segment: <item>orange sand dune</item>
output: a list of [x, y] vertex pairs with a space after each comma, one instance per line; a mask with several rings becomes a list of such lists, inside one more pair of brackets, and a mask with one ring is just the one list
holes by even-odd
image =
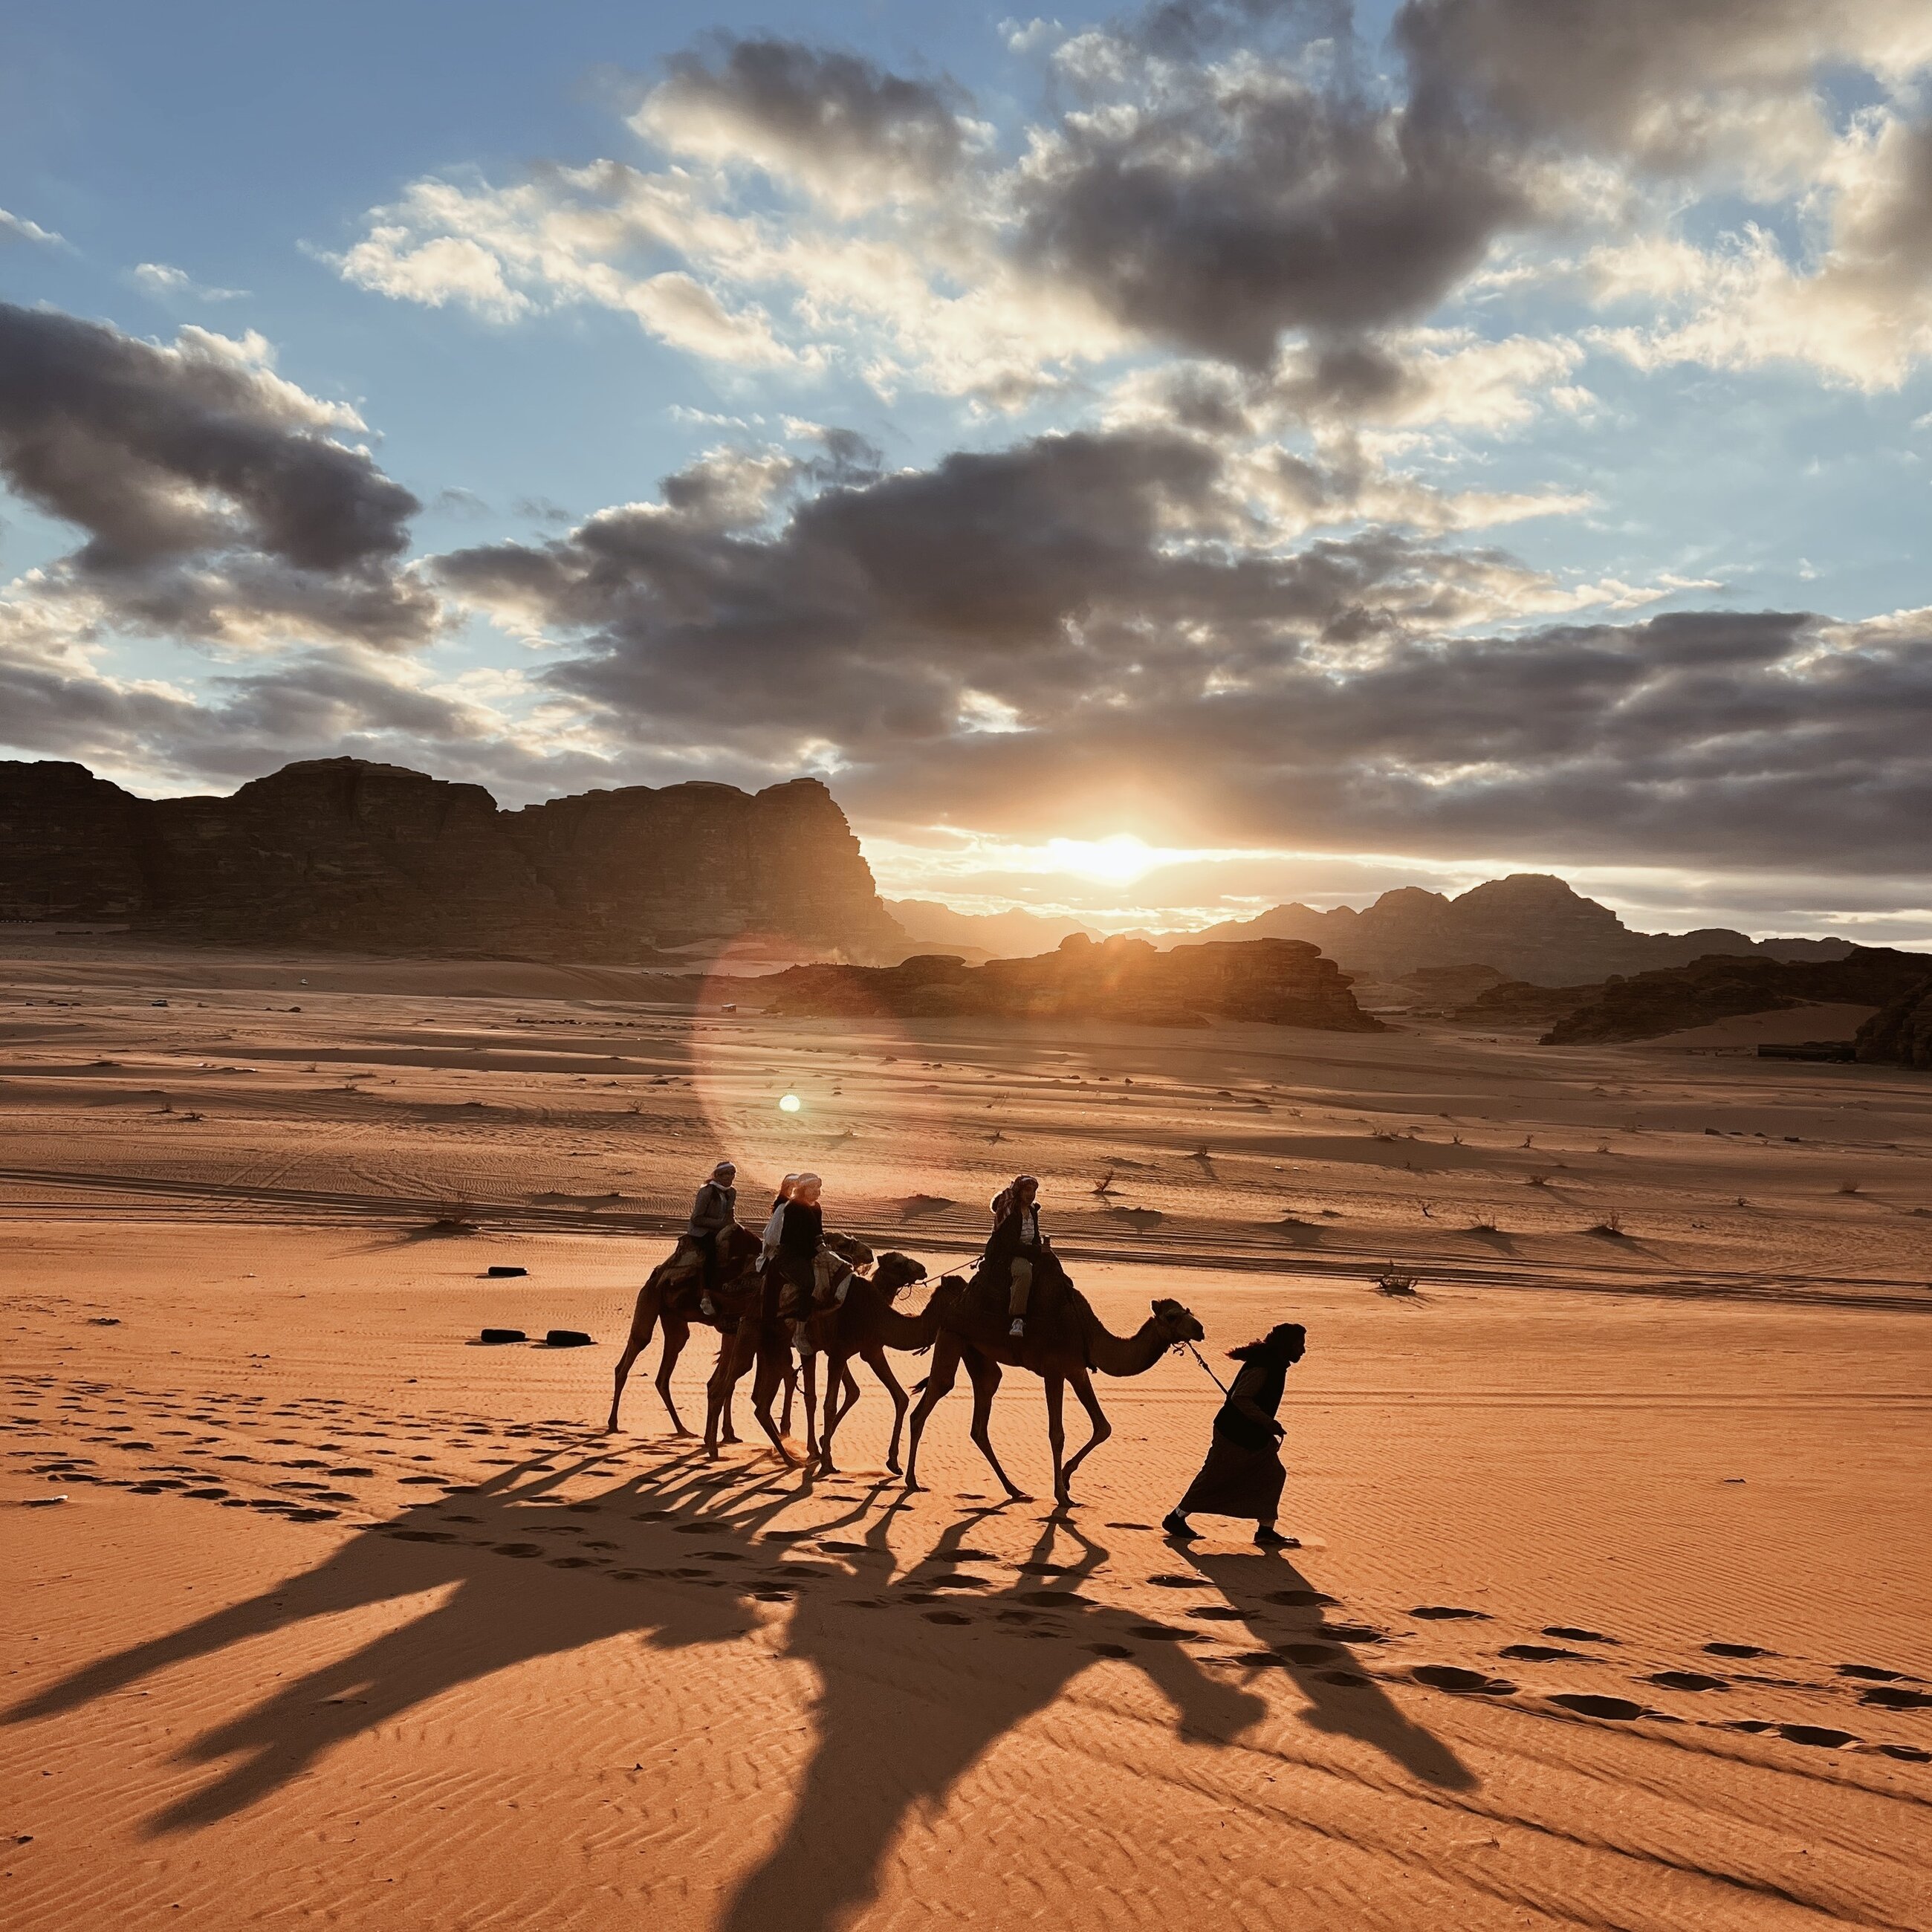
[[[8, 1925], [831, 1928], [1024, 1925], [1284, 1928], [1932, 1926], [1922, 1844], [1932, 1784], [1927, 1343], [1932, 1330], [1932, 1085], [1905, 1073], [1639, 1048], [1550, 1050], [1429, 1021], [1390, 1035], [776, 1023], [593, 992], [433, 982], [238, 985], [236, 956], [44, 950], [0, 953], [0, 1233], [4, 1233], [0, 1889]], [[941, 1266], [971, 1255], [993, 1187], [1019, 1168], [1043, 1176], [1048, 1228], [1116, 1329], [1175, 1294], [1208, 1327], [1209, 1357], [1277, 1318], [1307, 1323], [1311, 1354], [1289, 1381], [1286, 1558], [1255, 1552], [1227, 1523], [1184, 1552], [1154, 1528], [1198, 1460], [1216, 1394], [1184, 1356], [1100, 1388], [1118, 1432], [1083, 1470], [1076, 1510], [995, 1504], [958, 1393], [938, 1412], [914, 1498], [883, 1470], [889, 1409], [866, 1375], [841, 1478], [811, 1480], [743, 1447], [712, 1463], [670, 1436], [642, 1364], [616, 1436], [598, 1430], [632, 1297], [712, 1159], [739, 1158], [750, 1219], [778, 1172], [816, 1166], [832, 1220]], [[1048, 1486], [1039, 1385], [1010, 1372], [993, 1427], [1017, 1479]], [[596, 1349], [472, 1346], [484, 1324], [587, 1329]], [[686, 1414], [701, 1411], [702, 1337], [676, 1380]], [[1374, 1292], [1390, 1260], [1419, 1277], [1415, 1298]], [[454, 1206], [482, 1232], [435, 1233]]]

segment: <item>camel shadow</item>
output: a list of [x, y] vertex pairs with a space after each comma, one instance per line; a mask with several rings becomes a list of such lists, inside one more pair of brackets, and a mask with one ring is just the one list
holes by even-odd
[[[1317, 1728], [1364, 1740], [1426, 1782], [1466, 1790], [1474, 1781], [1444, 1745], [1403, 1718], [1377, 1688], [1335, 1678], [1327, 1651], [1299, 1662], [1282, 1632], [1317, 1643], [1319, 1595], [1279, 1558], [1234, 1556], [1192, 1558], [1194, 1570], [1220, 1598], [1202, 1614], [1277, 1648], [1244, 1657], [1198, 1658], [1187, 1649], [1222, 1633], [1165, 1624], [1102, 1598], [1096, 1584], [1110, 1552], [1059, 1515], [1043, 1520], [1028, 1558], [1016, 1564], [968, 1543], [974, 1527], [1001, 1518], [1010, 1505], [976, 1508], [951, 1521], [928, 1546], [931, 1510], [890, 1484], [847, 1478], [821, 1484], [749, 1462], [724, 1468], [680, 1450], [572, 1502], [562, 1491], [610, 1460], [597, 1454], [528, 1462], [360, 1530], [314, 1568], [175, 1632], [84, 1666], [4, 1712], [0, 1721], [19, 1724], [75, 1709], [172, 1668], [350, 1610], [425, 1596], [424, 1608], [330, 1663], [260, 1684], [251, 1707], [182, 1745], [176, 1763], [225, 1768], [147, 1821], [153, 1836], [193, 1830], [236, 1815], [303, 1776], [326, 1754], [451, 1690], [529, 1661], [628, 1636], [647, 1653], [732, 1642], [782, 1618], [784, 1654], [812, 1666], [812, 1748], [782, 1837], [720, 1903], [726, 1932], [829, 1932], [876, 1899], [892, 1844], [908, 1822], [936, 1815], [956, 1786], [1009, 1735], [1060, 1701], [1076, 1678], [1102, 1658], [1137, 1670], [1172, 1706], [1180, 1736], [1216, 1748], [1234, 1744], [1270, 1711], [1263, 1670], [1290, 1671]], [[639, 1694], [640, 1724], [676, 1726], [646, 1684]]]

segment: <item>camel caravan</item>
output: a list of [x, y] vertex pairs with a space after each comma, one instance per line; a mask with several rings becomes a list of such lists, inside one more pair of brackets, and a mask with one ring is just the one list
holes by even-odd
[[[965, 1368], [974, 1396], [971, 1436], [1010, 1499], [1029, 1500], [1001, 1468], [988, 1435], [991, 1411], [1006, 1369], [1026, 1369], [1043, 1382], [1057, 1502], [1068, 1503], [1075, 1472], [1112, 1432], [1091, 1378], [1142, 1375], [1172, 1348], [1202, 1339], [1202, 1326], [1178, 1300], [1155, 1299], [1148, 1320], [1130, 1336], [1110, 1333], [1066, 1273], [1040, 1228], [1037, 1180], [1021, 1175], [993, 1202], [993, 1234], [972, 1276], [943, 1276], [917, 1315], [897, 1304], [928, 1273], [919, 1260], [824, 1230], [817, 1174], [787, 1175], [762, 1233], [738, 1222], [734, 1168], [722, 1162], [698, 1195], [688, 1228], [640, 1289], [629, 1336], [616, 1366], [608, 1428], [614, 1431], [632, 1365], [661, 1328], [663, 1348], [654, 1382], [676, 1434], [689, 1435], [671, 1392], [671, 1376], [694, 1327], [713, 1328], [722, 1339], [707, 1388], [704, 1439], [708, 1454], [737, 1439], [730, 1426], [733, 1394], [749, 1372], [753, 1413], [778, 1456], [789, 1466], [796, 1462], [787, 1442], [795, 1394], [803, 1394], [808, 1466], [833, 1473], [835, 1438], [860, 1395], [854, 1362], [863, 1362], [895, 1407], [887, 1467], [916, 1490], [918, 1448], [927, 1420]], [[892, 1352], [932, 1356], [915, 1406], [890, 1364]], [[1069, 1386], [1090, 1420], [1089, 1440], [1067, 1457], [1062, 1405]]]

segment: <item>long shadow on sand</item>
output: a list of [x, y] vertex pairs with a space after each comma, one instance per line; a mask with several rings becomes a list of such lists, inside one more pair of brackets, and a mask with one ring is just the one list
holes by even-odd
[[729, 1641], [785, 1612], [785, 1654], [812, 1664], [820, 1688], [812, 1712], [815, 1742], [781, 1842], [736, 1888], [720, 1922], [732, 1932], [819, 1932], [877, 1895], [881, 1862], [909, 1816], [938, 1810], [950, 1788], [1012, 1730], [1055, 1702], [1098, 1656], [1130, 1663], [1173, 1706], [1184, 1737], [1230, 1745], [1270, 1708], [1258, 1689], [1287, 1674], [1308, 1699], [1307, 1722], [1366, 1741], [1430, 1784], [1465, 1790], [1474, 1780], [1444, 1744], [1408, 1720], [1366, 1679], [1342, 1683], [1310, 1622], [1321, 1597], [1280, 1558], [1243, 1556], [1194, 1558], [1195, 1574], [1220, 1597], [1200, 1614], [1269, 1649], [1210, 1664], [1185, 1647], [1209, 1638], [1196, 1624], [1164, 1624], [1090, 1594], [1109, 1552], [1058, 1517], [1043, 1522], [1030, 1557], [1017, 1565], [968, 1545], [973, 1528], [1002, 1512], [981, 1508], [953, 1521], [928, 1548], [910, 1548], [920, 1516], [896, 1487], [843, 1482], [836, 1496], [748, 1466], [726, 1473], [683, 1452], [572, 1502], [560, 1492], [608, 1460], [526, 1466], [360, 1531], [317, 1568], [177, 1631], [86, 1666], [3, 1714], [16, 1724], [72, 1709], [176, 1666], [341, 1611], [440, 1591], [433, 1606], [335, 1660], [276, 1685], [250, 1709], [184, 1747], [176, 1761], [229, 1768], [149, 1820], [156, 1834], [196, 1828], [237, 1814], [299, 1776], [327, 1750], [454, 1688], [527, 1661], [628, 1634], [653, 1650]]

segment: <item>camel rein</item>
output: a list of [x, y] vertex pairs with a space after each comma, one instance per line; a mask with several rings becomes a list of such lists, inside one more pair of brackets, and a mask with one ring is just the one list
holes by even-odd
[[1226, 1385], [1221, 1383], [1219, 1378], [1191, 1342], [1187, 1342], [1182, 1344], [1225, 1396], [1229, 1395], [1230, 1391]]

